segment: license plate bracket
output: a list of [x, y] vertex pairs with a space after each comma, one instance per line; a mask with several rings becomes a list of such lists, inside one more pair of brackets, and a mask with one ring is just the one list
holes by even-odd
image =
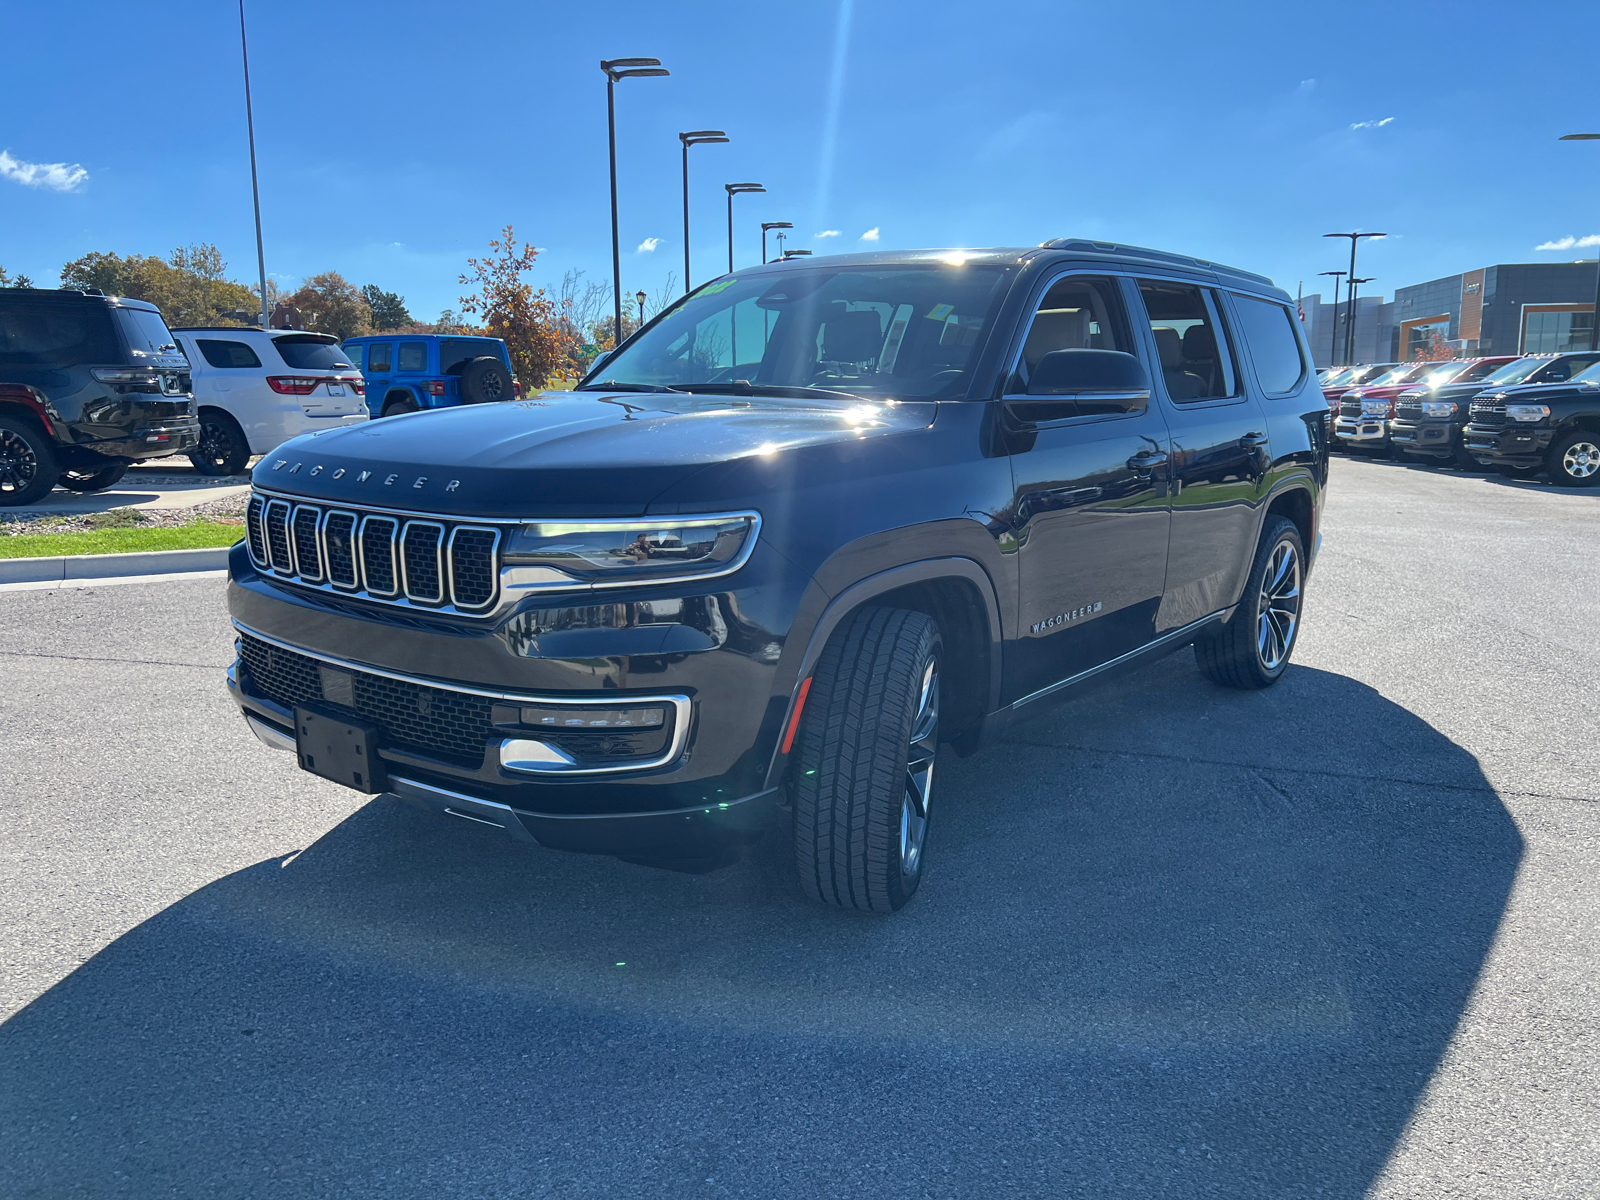
[[376, 794], [386, 790], [387, 780], [384, 765], [378, 754], [379, 731], [375, 725], [348, 716], [307, 707], [295, 707], [296, 747], [300, 765], [304, 770], [366, 794]]

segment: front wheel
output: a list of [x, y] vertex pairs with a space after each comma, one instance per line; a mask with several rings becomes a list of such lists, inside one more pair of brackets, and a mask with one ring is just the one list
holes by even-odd
[[1195, 642], [1196, 659], [1202, 671], [1217, 684], [1244, 689], [1263, 689], [1277, 682], [1286, 669], [1299, 633], [1303, 596], [1305, 554], [1297, 527], [1285, 517], [1271, 517], [1267, 521], [1243, 596], [1231, 619], [1220, 631], [1203, 636]]
[[77, 493], [90, 493], [102, 491], [115, 485], [127, 474], [128, 463], [115, 463], [96, 470], [82, 470], [70, 468], [62, 472], [58, 481], [61, 487]]
[[1550, 481], [1558, 486], [1573, 487], [1590, 487], [1600, 484], [1600, 435], [1587, 430], [1577, 430], [1557, 440], [1549, 452], [1548, 469]]
[[813, 899], [840, 908], [883, 913], [899, 910], [915, 892], [923, 875], [939, 727], [941, 641], [937, 624], [924, 613], [897, 609], [863, 609], [837, 631], [820, 657], [808, 690], [793, 773], [796, 862], [803, 890]]

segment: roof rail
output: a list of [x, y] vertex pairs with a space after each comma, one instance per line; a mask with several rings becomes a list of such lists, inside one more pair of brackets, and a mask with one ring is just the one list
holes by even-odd
[[1276, 286], [1269, 277], [1207, 260], [1136, 246], [1077, 238], [1057, 238], [1040, 243], [1040, 248], [1086, 251], [1103, 254], [1112, 254], [1186, 267], [1193, 267], [1225, 274], [1268, 286]]

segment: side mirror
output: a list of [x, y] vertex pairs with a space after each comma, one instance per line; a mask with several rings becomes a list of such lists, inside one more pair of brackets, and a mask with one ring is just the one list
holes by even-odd
[[1075, 393], [1124, 394], [1132, 407], [1140, 406], [1148, 400], [1151, 384], [1148, 372], [1141, 361], [1132, 354], [1100, 349], [1063, 349], [1044, 354], [1031, 374], [1027, 389], [1028, 395], [1065, 397]]

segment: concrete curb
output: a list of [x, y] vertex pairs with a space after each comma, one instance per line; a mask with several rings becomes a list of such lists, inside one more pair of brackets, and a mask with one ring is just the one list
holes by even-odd
[[0, 559], [0, 584], [13, 583], [53, 582], [149, 575], [165, 575], [226, 569], [230, 546], [153, 552]]

